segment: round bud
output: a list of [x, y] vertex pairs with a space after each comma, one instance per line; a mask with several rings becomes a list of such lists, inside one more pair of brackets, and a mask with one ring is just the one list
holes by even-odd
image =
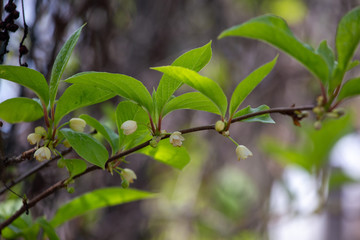
[[83, 119], [79, 118], [73, 118], [71, 120], [70, 118], [70, 122], [69, 125], [72, 130], [79, 132], [83, 132], [86, 125], [86, 123]]
[[121, 183], [122, 188], [127, 189], [129, 186], [129, 182], [125, 179], [123, 179]]
[[129, 135], [133, 133], [137, 130], [137, 125], [136, 121], [130, 120], [128, 120], [123, 123], [122, 122], [121, 129], [123, 129], [123, 133], [126, 135]]
[[322, 126], [322, 123], [320, 121], [316, 121], [314, 124], [314, 128], [317, 130], [320, 130]]
[[222, 121], [220, 120], [216, 122], [215, 126], [215, 130], [219, 132], [222, 132], [225, 128], [225, 123]]
[[74, 193], [75, 189], [72, 187], [68, 187], [67, 190], [67, 192], [71, 194]]
[[40, 126], [39, 126], [35, 128], [35, 133], [41, 135], [42, 136], [46, 136], [47, 134], [46, 130], [44, 130], [46, 129]]

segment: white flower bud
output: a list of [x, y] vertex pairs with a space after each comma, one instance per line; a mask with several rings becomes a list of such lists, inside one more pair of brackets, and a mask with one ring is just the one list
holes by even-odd
[[46, 136], [47, 134], [47, 132], [44, 127], [39, 126], [35, 128], [35, 133], [41, 135], [42, 136]]
[[236, 149], [236, 154], [238, 158], [239, 161], [247, 158], [250, 156], [253, 156], [252, 152], [245, 146], [243, 145], [239, 145]]
[[42, 137], [42, 136], [36, 133], [32, 133], [27, 136], [27, 141], [32, 145], [38, 144], [40, 141]]
[[83, 119], [79, 118], [72, 118], [71, 120], [70, 118], [69, 124], [70, 128], [75, 131], [79, 132], [83, 132], [86, 125], [86, 123]]
[[137, 125], [136, 121], [130, 120], [125, 121], [121, 126], [121, 129], [123, 129], [123, 133], [126, 135], [129, 135], [133, 133], [137, 130]]
[[170, 135], [170, 143], [175, 147], [180, 147], [182, 145], [182, 141], [186, 140], [182, 137], [181, 132], [177, 131], [176, 131], [174, 132]]
[[223, 131], [225, 127], [225, 123], [224, 122], [219, 120], [219, 121], [216, 122], [215, 127], [216, 131], [221, 132]]
[[124, 168], [121, 173], [122, 177], [129, 183], [133, 183], [134, 179], [137, 179], [137, 177], [133, 170], [126, 168]]
[[45, 160], [49, 160], [51, 157], [51, 152], [49, 148], [47, 147], [42, 147], [38, 149], [37, 149], [34, 154], [35, 159], [41, 162]]

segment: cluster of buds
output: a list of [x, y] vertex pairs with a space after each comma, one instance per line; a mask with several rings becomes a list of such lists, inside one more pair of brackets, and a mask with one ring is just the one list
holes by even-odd
[[129, 184], [135, 182], [133, 181], [137, 179], [137, 177], [134, 171], [130, 169], [126, 168], [124, 168], [121, 172], [122, 184], [121, 182], [122, 187], [126, 189], [127, 188], [129, 187]]
[[224, 136], [226, 136], [226, 137], [230, 135], [230, 134], [228, 130], [226, 131], [225, 132], [226, 127], [226, 123], [224, 121], [220, 120], [216, 122], [215, 126], [215, 130]]
[[316, 116], [316, 121], [314, 124], [315, 129], [319, 130], [322, 126], [322, 121], [327, 118], [337, 119], [343, 116], [345, 113], [343, 109], [338, 109], [326, 110], [324, 106], [324, 100], [323, 96], [319, 96], [317, 99], [317, 105], [313, 110]]
[[[42, 140], [47, 138], [47, 133], [45, 129], [43, 127], [39, 126], [37, 128], [36, 126], [34, 133], [30, 133], [27, 137], [27, 141], [32, 145], [36, 145], [37, 148]], [[48, 160], [51, 158], [51, 152], [49, 148], [45, 146], [44, 146], [37, 149], [34, 154], [35, 159], [41, 162], [41, 161]]]

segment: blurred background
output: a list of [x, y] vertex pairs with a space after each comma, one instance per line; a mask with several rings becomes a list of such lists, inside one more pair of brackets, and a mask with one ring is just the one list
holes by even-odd
[[[235, 153], [236, 145], [215, 132], [203, 132], [186, 136], [185, 147], [189, 150], [191, 161], [182, 172], [161, 164], [145, 156], [136, 154], [128, 157], [128, 167], [134, 170], [139, 178], [131, 187], [158, 193], [158, 198], [130, 203], [93, 212], [63, 225], [57, 231], [61, 239], [159, 239], [167, 240], [224, 239], [241, 240], [264, 239], [329, 239], [360, 239], [360, 156], [360, 98], [343, 103], [348, 113], [341, 119], [324, 123], [321, 131], [314, 131], [312, 118], [304, 120], [301, 128], [293, 126], [292, 119], [282, 115], [272, 115], [277, 124], [239, 123], [231, 126], [231, 135], [238, 143], [246, 145], [255, 155], [244, 161], [238, 162]], [[279, 51], [261, 42], [239, 38], [216, 39], [223, 30], [259, 15], [272, 13], [283, 17], [298, 38], [316, 48], [325, 38], [333, 49], [337, 23], [345, 13], [360, 4], [360, 0], [324, 0], [320, 1], [300, 0], [151, 0], [95, 0], [71, 1], [25, 0], [25, 15], [29, 33], [25, 43], [30, 52], [24, 58], [30, 67], [39, 71], [48, 77], [56, 55], [67, 37], [82, 24], [87, 23], [68, 65], [64, 77], [83, 71], [102, 71], [127, 74], [143, 82], [150, 90], [158, 85], [161, 74], [148, 68], [155, 66], [168, 65], [184, 52], [204, 45], [212, 40], [213, 58], [200, 73], [217, 81], [230, 97], [238, 83], [252, 71], [275, 57]], [[271, 107], [284, 107], [314, 104], [320, 92], [316, 79], [300, 64], [281, 52], [278, 61], [271, 73], [244, 102], [242, 107], [266, 104]], [[94, 172], [76, 180], [74, 195], [62, 190], [38, 204], [31, 212], [34, 217], [44, 215], [51, 217], [59, 205], [80, 194], [106, 186], [121, 186], [120, 176], [112, 176], [106, 172]], [[40, 120], [31, 124], [4, 125], [1, 134], [1, 156], [17, 155], [29, 148], [26, 137], [35, 127], [44, 123]], [[169, 132], [188, 127], [214, 124], [219, 118], [208, 113], [180, 110], [164, 119], [164, 128]], [[55, 164], [17, 186], [16, 190], [30, 198], [65, 176], [65, 170], [56, 168]], [[114, 113], [116, 105], [121, 99], [116, 98], [107, 102], [73, 113], [75, 117], [84, 112], [115, 128]], [[18, 65], [18, 48], [22, 35], [22, 21], [17, 20], [20, 30], [10, 35], [9, 52], [3, 59], [3, 64]], [[0, 84], [0, 101], [13, 96], [33, 96], [26, 90], [2, 80]], [[36, 165], [36, 162], [26, 162], [2, 174], [2, 178], [8, 181]], [[347, 77], [358, 75], [360, 70], [354, 68]], [[20, 10], [22, 3], [15, 1]]]

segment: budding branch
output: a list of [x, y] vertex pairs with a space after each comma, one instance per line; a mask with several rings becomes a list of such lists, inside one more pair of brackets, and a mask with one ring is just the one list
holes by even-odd
[[[58, 190], [66, 187], [66, 178], [64, 180], [57, 182], [35, 197], [25, 205], [25, 204], [9, 218], [0, 224], [0, 232], [29, 209], [36, 205], [37, 203]], [[316, 106], [300, 106], [302, 107], [279, 108], [274, 108], [262, 111], [247, 114], [231, 120], [231, 123], [237, 122], [257, 116], [265, 114], [276, 113], [284, 114], [289, 116], [293, 115], [295, 111], [304, 111], [311, 110]], [[139, 150], [149, 145], [150, 140], [135, 147], [117, 154], [113, 156], [108, 159], [106, 165], [111, 162], [122, 157], [126, 156]], [[39, 171], [46, 166], [49, 162], [59, 158], [59, 156], [57, 156], [45, 163], [31, 170], [15, 181], [11, 186], [13, 186], [27, 177]], [[185, 129], [180, 131], [183, 134], [207, 130], [215, 130], [215, 124]], [[75, 179], [80, 177], [86, 174], [102, 168], [96, 166], [92, 166], [87, 168], [84, 172], [73, 177]], [[165, 139], [169, 137], [169, 134], [161, 138]], [[0, 190], [0, 195], [4, 190]], [[71, 152], [71, 149], [67, 151]]]

